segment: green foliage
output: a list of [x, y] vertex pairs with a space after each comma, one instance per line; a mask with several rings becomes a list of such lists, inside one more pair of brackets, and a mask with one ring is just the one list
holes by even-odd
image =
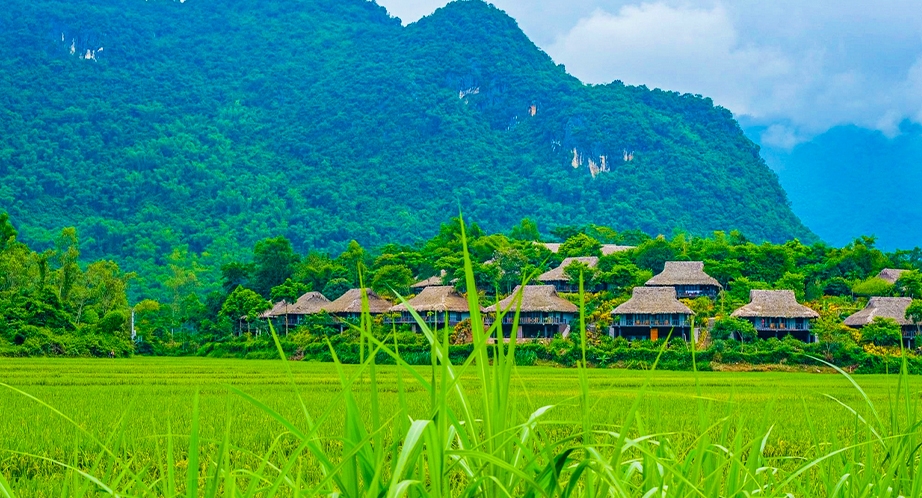
[[404, 296], [409, 294], [411, 285], [415, 282], [410, 269], [402, 265], [386, 265], [380, 267], [375, 270], [372, 282], [372, 288], [378, 295], [396, 297], [398, 294]]
[[270, 295], [271, 302], [286, 301], [289, 303], [293, 303], [303, 294], [311, 290], [309, 286], [300, 282], [293, 281], [290, 277], [281, 284], [272, 288]]
[[[215, 290], [220, 266], [245, 257], [256, 242], [282, 236], [298, 251], [343, 251], [354, 237], [364, 247], [421, 242], [460, 207], [489, 231], [504, 231], [526, 217], [533, 221], [514, 237], [535, 239], [535, 227], [605, 223], [616, 229], [670, 234], [675, 227], [701, 236], [714, 228], [740, 229], [757, 241], [813, 237], [790, 210], [784, 191], [729, 111], [702, 97], [621, 84], [584, 86], [533, 44], [503, 12], [478, 2], [460, 2], [406, 27], [375, 3], [362, 0], [310, 0], [294, 8], [278, 1], [252, 2], [230, 9], [225, 3], [121, 0], [83, 5], [54, 0], [9, 0], [0, 14], [0, 38], [25, 64], [4, 64], [4, 116], [0, 123], [0, 204], [22, 228], [21, 238], [38, 247], [50, 247], [61, 228], [74, 225], [84, 237], [80, 249], [89, 259], [110, 259], [140, 274], [133, 296], [172, 300], [164, 280], [172, 250], [183, 245], [208, 271], [206, 292]], [[231, 282], [225, 292], [244, 284], [264, 296], [290, 276], [283, 260], [255, 269], [252, 282]], [[588, 161], [598, 163], [604, 155], [611, 170], [592, 178]], [[636, 151], [631, 162], [621, 159], [624, 149]], [[570, 167], [575, 149], [583, 165]], [[84, 59], [87, 50], [95, 51], [95, 60]], [[668, 183], [681, 177], [681, 190]]]
[[890, 296], [893, 290], [893, 285], [886, 281], [875, 276], [857, 283], [852, 288], [852, 292], [856, 295], [865, 297], [878, 296]]
[[775, 282], [774, 289], [793, 290], [798, 300], [804, 300], [806, 291], [805, 276], [799, 273], [786, 272], [782, 277]]
[[714, 325], [709, 332], [712, 338], [716, 340], [724, 340], [733, 339], [740, 340], [744, 342], [753, 342], [757, 337], [757, 333], [753, 324], [749, 321], [741, 318], [725, 317], [715, 321]]
[[875, 317], [872, 322], [861, 329], [861, 338], [863, 342], [871, 343], [878, 346], [895, 346], [900, 344], [902, 336], [900, 325], [896, 321], [891, 318]]
[[540, 233], [537, 224], [533, 221], [525, 217], [518, 226], [513, 227], [510, 233], [510, 238], [517, 240], [528, 241], [536, 241], [540, 240]]
[[571, 237], [561, 244], [558, 254], [562, 257], [601, 256], [601, 243], [597, 240], [583, 233], [579, 233]]
[[333, 300], [338, 298], [353, 287], [350, 281], [344, 278], [334, 278], [327, 282], [321, 293], [329, 299]]
[[258, 315], [271, 307], [270, 303], [253, 290], [240, 286], [235, 289], [230, 294], [225, 301], [219, 315], [233, 322], [239, 322], [241, 321], [252, 322], [256, 321]]
[[922, 324], [922, 300], [917, 299], [912, 301], [911, 305], [907, 309], [905, 313], [905, 318], [911, 322], [917, 325]]
[[898, 295], [918, 299], [922, 298], [922, 272], [915, 270], [911, 271], [907, 271], [901, 274], [899, 279], [894, 283], [894, 290]]

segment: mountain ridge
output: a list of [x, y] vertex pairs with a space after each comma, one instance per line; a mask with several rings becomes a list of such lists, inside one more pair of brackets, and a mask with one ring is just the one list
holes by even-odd
[[[594, 223], [658, 233], [740, 230], [756, 240], [814, 239], [793, 213], [776, 178], [728, 112], [704, 98], [622, 84], [584, 86], [530, 42], [508, 15], [478, 0], [453, 3], [406, 27], [373, 2], [323, 0], [247, 2], [116, 1], [105, 3], [12, 0], [0, 19], [0, 39], [21, 48], [1, 64], [4, 110], [0, 115], [0, 208], [10, 212], [28, 242], [47, 245], [62, 226], [77, 225], [88, 257], [110, 257], [141, 274], [140, 287], [155, 286], [177, 249], [212, 269], [247, 251], [254, 241], [279, 234], [290, 238], [298, 249], [338, 250], [353, 238], [367, 245], [420, 240], [460, 210], [490, 230], [505, 230], [529, 216], [546, 231], [555, 226]], [[590, 163], [612, 170], [590, 175]]]

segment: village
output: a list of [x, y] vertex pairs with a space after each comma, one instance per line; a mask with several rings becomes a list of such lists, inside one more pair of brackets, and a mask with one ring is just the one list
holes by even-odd
[[[392, 303], [371, 290], [354, 288], [332, 302], [319, 292], [307, 292], [294, 302], [280, 301], [258, 317], [283, 332], [304, 325], [307, 317], [327, 315], [331, 323], [341, 331], [360, 322], [365, 299], [368, 314], [386, 324], [405, 327], [416, 333], [420, 319], [431, 328], [456, 327], [472, 318], [468, 300], [443, 273], [423, 279], [411, 286], [411, 297], [404, 303]], [[611, 310], [612, 324], [605, 333], [611, 337], [621, 337], [630, 341], [675, 338], [698, 341], [702, 333], [714, 328], [715, 318], [696, 319], [696, 314], [683, 300], [705, 298], [715, 301], [719, 299], [724, 286], [705, 272], [703, 261], [667, 261], [662, 272], [649, 279], [643, 286], [634, 287], [630, 299]], [[536, 277], [536, 283], [517, 286], [510, 294], [492, 305], [478, 309], [486, 327], [495, 326], [507, 340], [514, 337], [519, 341], [546, 340], [558, 336], [567, 337], [578, 328], [579, 307], [562, 295], [577, 296], [581, 285], [566, 270], [572, 266], [594, 268], [599, 262], [598, 256], [566, 257], [558, 266]], [[751, 290], [748, 303], [732, 311], [729, 316], [751, 323], [759, 339], [790, 337], [806, 343], [818, 341], [811, 328], [820, 313], [798, 302], [794, 290]], [[863, 309], [845, 318], [844, 325], [859, 330], [873, 322], [875, 318], [892, 319], [900, 325], [904, 346], [915, 346], [917, 326], [905, 316], [913, 298], [905, 297], [873, 296]], [[887, 268], [876, 276], [893, 285], [906, 270]], [[603, 255], [631, 250], [635, 247], [605, 244], [601, 249]], [[592, 293], [604, 291], [604, 284], [596, 284], [582, 291]], [[556, 243], [537, 243], [556, 253], [561, 246]], [[731, 334], [730, 339], [743, 340], [741, 334]]]

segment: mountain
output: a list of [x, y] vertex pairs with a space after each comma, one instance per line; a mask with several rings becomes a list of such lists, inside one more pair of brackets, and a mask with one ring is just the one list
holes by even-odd
[[908, 123], [902, 125], [897, 135], [889, 138], [879, 131], [853, 126], [837, 126], [790, 151], [766, 149], [766, 158], [777, 171], [782, 184], [790, 196], [795, 212], [826, 242], [836, 245], [844, 245], [863, 235], [874, 235], [880, 247], [887, 250], [922, 246], [922, 206], [917, 195], [922, 189], [922, 126]]
[[737, 229], [755, 240], [815, 239], [793, 213], [777, 178], [727, 110], [702, 97], [622, 85], [584, 86], [530, 42], [508, 15], [480, 1], [458, 1], [405, 28], [376, 3], [363, 0], [110, 0], [8, 0], [0, 13], [0, 38], [8, 52], [0, 62], [0, 208], [9, 212], [27, 242], [46, 246], [62, 226], [78, 226], [82, 249], [89, 258], [110, 257], [139, 274], [139, 287], [154, 290], [169, 274], [168, 263], [189, 257], [212, 269], [245, 253], [254, 241], [279, 234], [290, 238], [298, 249], [340, 250], [352, 238], [366, 245], [418, 241], [460, 210], [489, 230], [505, 230], [528, 216], [543, 228], [591, 223], [670, 234], [679, 229], [696, 234]]

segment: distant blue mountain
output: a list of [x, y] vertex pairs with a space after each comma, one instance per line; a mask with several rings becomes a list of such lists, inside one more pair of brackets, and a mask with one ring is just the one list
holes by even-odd
[[[843, 245], [862, 235], [875, 235], [881, 249], [911, 248], [922, 245], [922, 126], [906, 123], [901, 126], [899, 135], [889, 138], [879, 131], [852, 126], [840, 126], [797, 146], [790, 152], [770, 147], [762, 147], [762, 155], [776, 172], [791, 201], [794, 211], [806, 225], [825, 241], [834, 245]], [[749, 137], [758, 143], [762, 129], [750, 126], [745, 131]]]

